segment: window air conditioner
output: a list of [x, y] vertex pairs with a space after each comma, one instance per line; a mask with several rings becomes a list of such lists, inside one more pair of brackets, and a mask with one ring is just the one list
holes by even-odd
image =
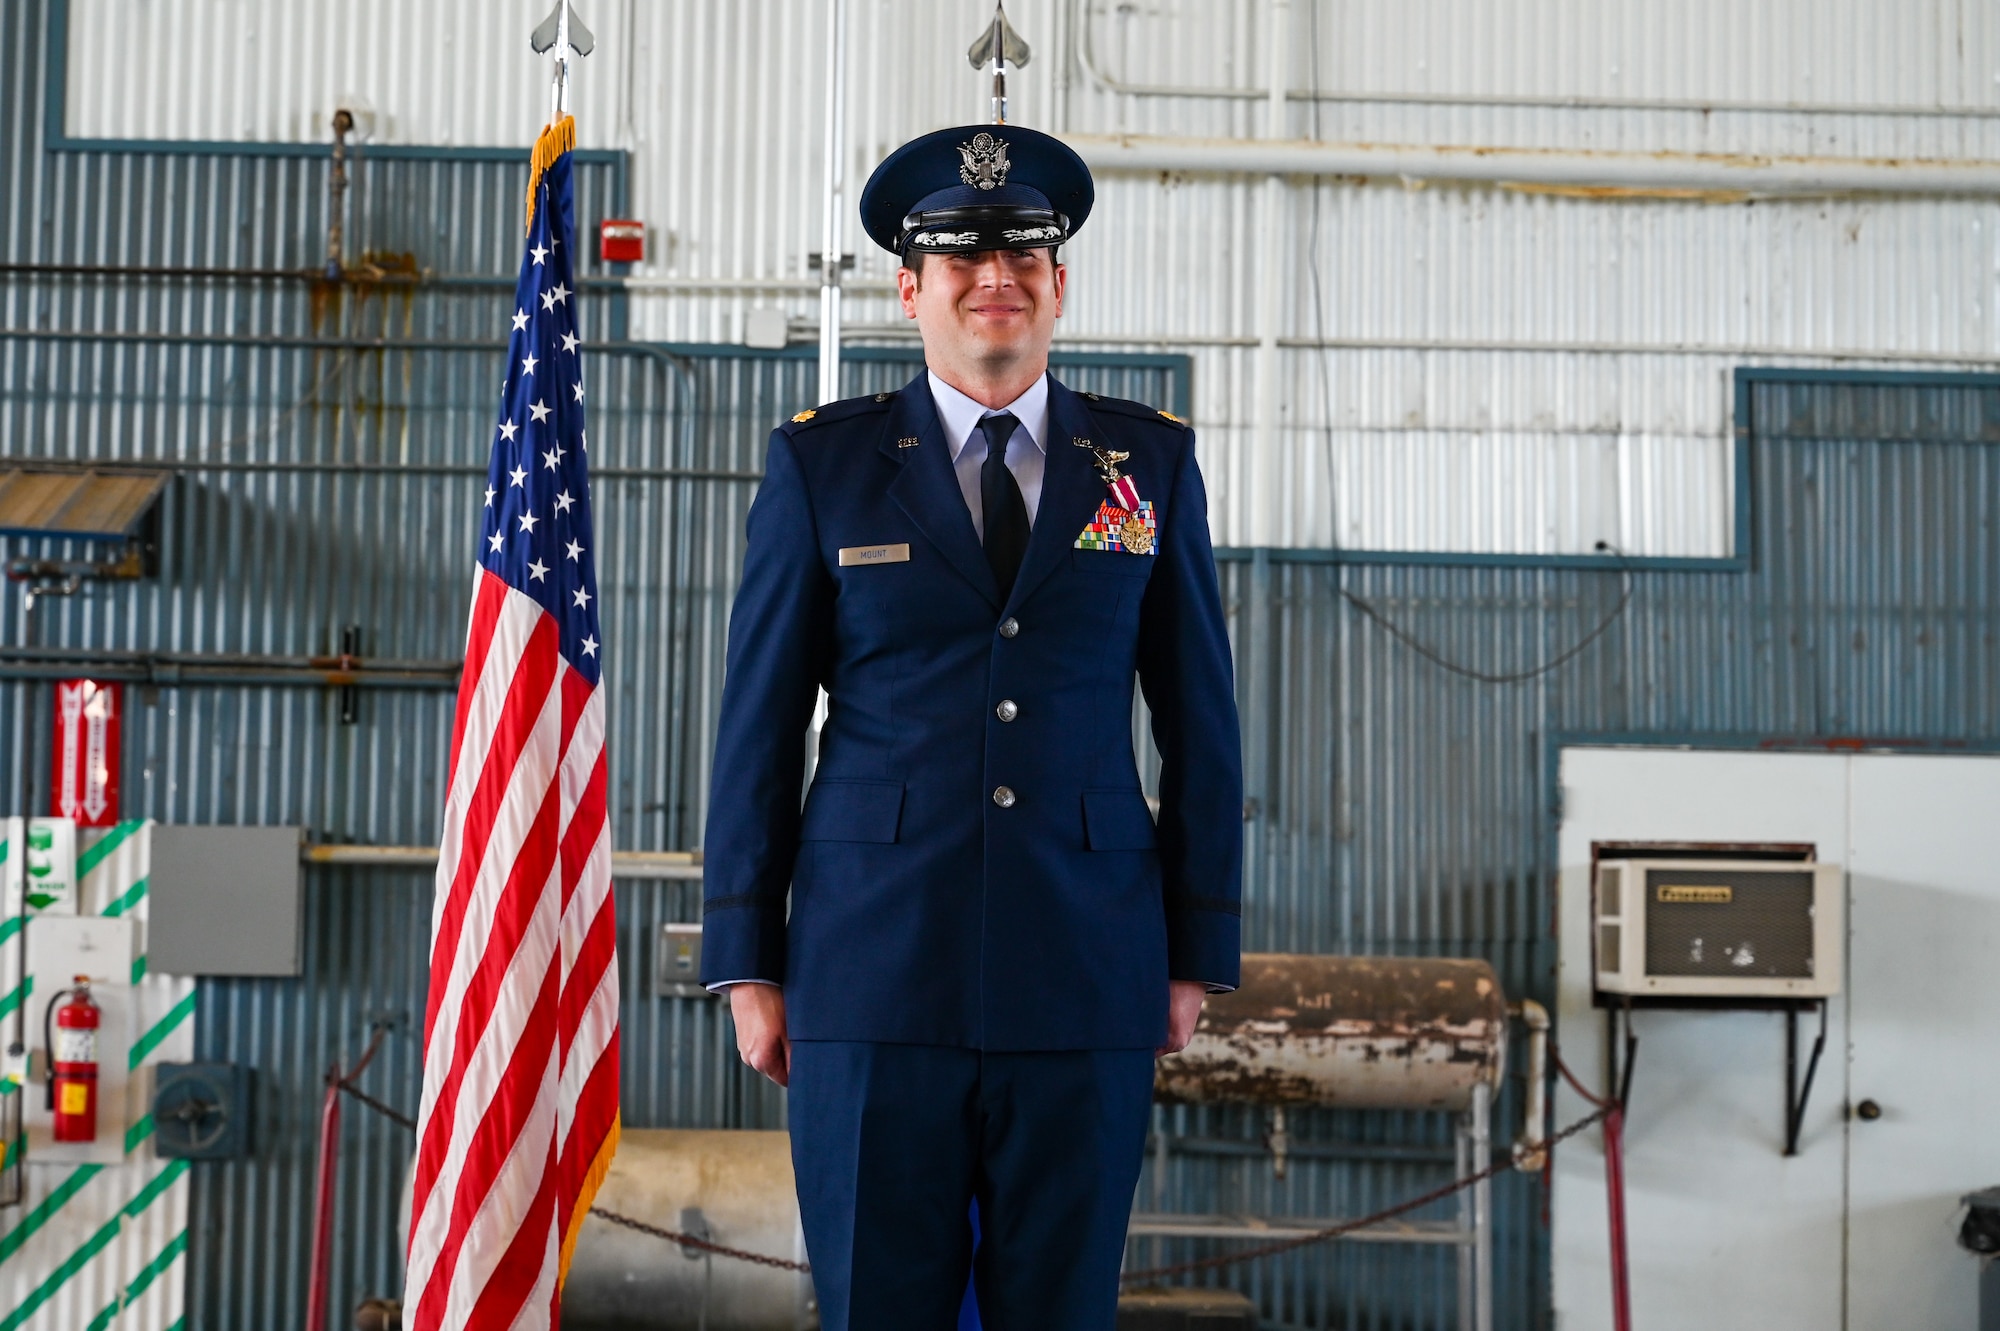
[[1596, 988], [1608, 994], [1722, 998], [1815, 998], [1837, 994], [1843, 967], [1844, 907], [1843, 873], [1837, 864], [1628, 858], [1598, 862], [1594, 896]]

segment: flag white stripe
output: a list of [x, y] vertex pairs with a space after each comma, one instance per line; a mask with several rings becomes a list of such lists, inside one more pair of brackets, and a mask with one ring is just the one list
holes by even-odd
[[[542, 897], [498, 987], [492, 1018], [467, 1062], [454, 1108], [451, 1139], [417, 1232], [429, 1239], [421, 1256], [413, 1242], [409, 1265], [409, 1289], [425, 1289], [451, 1229], [451, 1214], [462, 1185], [467, 1153], [493, 1102], [495, 1092], [525, 1030], [545, 976], [558, 962], [556, 951], [557, 918], [552, 892], [559, 876], [553, 871], [542, 886]], [[461, 1246], [460, 1270], [475, 1249], [470, 1230]], [[550, 1096], [546, 1087], [537, 1097], [537, 1106]], [[491, 1202], [491, 1193], [480, 1201], [482, 1209]], [[453, 1289], [458, 1285], [458, 1271], [453, 1272]]]
[[[508, 588], [490, 631], [490, 644], [469, 705], [451, 788], [447, 791], [442, 821], [437, 893], [433, 905], [433, 938], [448, 902], [448, 889], [455, 876], [463, 846], [466, 814], [523, 654], [543, 612], [530, 598]], [[479, 593], [475, 582], [475, 610]]]
[[[409, 1255], [410, 1289], [421, 1289], [448, 1236], [450, 1210], [464, 1156], [467, 1116], [475, 1121], [485, 1113], [497, 1077], [475, 1078], [474, 1069], [486, 1048], [498, 1039], [510, 1051], [524, 1024], [519, 1010], [533, 1001], [534, 987], [524, 1000], [517, 991], [523, 961], [531, 967], [530, 983], [537, 985], [555, 949], [557, 920], [553, 900], [537, 904], [529, 925], [498, 989], [498, 1000], [460, 1083], [455, 1104], [452, 1140], [429, 1193], [415, 1199], [419, 1208]], [[425, 1135], [452, 1066], [465, 993], [490, 943], [493, 923], [516, 857], [507, 853], [485, 855], [471, 889], [435, 1028], [425, 1054], [424, 1092], [419, 1118], [419, 1143]], [[558, 690], [551, 689], [523, 746], [494, 821], [491, 845], [516, 848], [522, 845], [554, 774], [554, 750], [560, 739], [561, 710]], [[549, 918], [548, 952], [538, 967], [533, 962], [535, 922], [545, 913]], [[559, 880], [559, 864], [551, 866], [549, 881]]]
[[563, 1115], [560, 1121], [559, 1150], [567, 1147], [577, 1099], [600, 1059], [604, 1056], [617, 1029], [620, 992], [616, 964], [607, 967], [586, 1008], [568, 1060], [562, 1069], [561, 1082]]
[[[465, 992], [489, 946], [493, 924], [515, 862], [513, 853], [485, 855], [470, 888], [457, 944], [449, 961], [448, 979], [425, 1059], [425, 1093], [420, 1120], [427, 1119], [451, 1069]], [[552, 753], [560, 732], [560, 701], [552, 692], [540, 711], [513, 770], [494, 819], [492, 842], [512, 848], [522, 846], [553, 775]]]
[[[475, 878], [470, 886], [444, 995], [426, 1054], [424, 1118], [449, 1069], [464, 992], [486, 948], [498, 904], [521, 844], [555, 774], [555, 745], [560, 741], [560, 691], [552, 687], [544, 698], [505, 787]], [[467, 804], [489, 757], [498, 710], [483, 721], [488, 728], [475, 736], [468, 723], [459, 776]], [[511, 591], [495, 626], [520, 627], [513, 621], [539, 619], [545, 613], [530, 599]], [[492, 686], [504, 702], [519, 664], [518, 652], [512, 666], [496, 681], [493, 671], [482, 672], [481, 696]], [[442, 848], [434, 913], [441, 912], [458, 867], [455, 855], [447, 878]], [[463, 831], [465, 808], [447, 810], [447, 824]], [[434, 947], [439, 925], [433, 920]]]
[[565, 834], [581, 803], [589, 778], [604, 744], [605, 721], [601, 689], [593, 689], [589, 695], [562, 758], [561, 771], [562, 828]]
[[537, 1282], [508, 1331], [536, 1331], [548, 1325], [547, 1312], [552, 1305], [556, 1294], [556, 1278], [559, 1261], [560, 1227], [561, 1216], [552, 1227]]
[[[610, 845], [608, 807], [605, 819], [586, 856], [561, 923], [565, 985], [571, 984], [571, 973], [610, 890]], [[579, 1093], [609, 1042], [609, 1035], [594, 1018], [596, 1001], [608, 981], [611, 987], [612, 1029], [616, 1024], [617, 993], [615, 960], [600, 980], [575, 1032], [571, 1032], [569, 1050], [562, 1062], [558, 1122], [558, 1149], [566, 1147], [574, 1124]], [[562, 773], [565, 813], [571, 815], [582, 800], [603, 745], [604, 713], [601, 689], [592, 692], [565, 756]]]
[[[445, 1326], [466, 1326], [477, 1300], [526, 1220], [546, 1172], [554, 1127], [553, 1050], [531, 1110], [466, 1231], [442, 1319]], [[530, 1295], [523, 1307], [533, 1309], [536, 1300]]]

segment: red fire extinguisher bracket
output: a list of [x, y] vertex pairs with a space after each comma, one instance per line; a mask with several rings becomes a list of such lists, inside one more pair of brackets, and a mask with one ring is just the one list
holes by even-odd
[[[75, 985], [52, 996], [45, 1014], [45, 1046], [49, 1052], [49, 1108], [53, 1116], [53, 1138], [58, 1143], [93, 1143], [97, 1136], [99, 1063], [98, 1038], [103, 1012], [92, 999], [87, 977], [78, 976]], [[55, 1029], [52, 1034], [47, 1030], [52, 1016]]]

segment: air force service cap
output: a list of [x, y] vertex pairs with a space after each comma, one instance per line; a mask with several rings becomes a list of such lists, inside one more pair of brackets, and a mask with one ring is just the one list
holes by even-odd
[[861, 193], [859, 208], [864, 229], [877, 244], [900, 257], [909, 251], [937, 253], [1060, 246], [1081, 228], [1094, 202], [1094, 185], [1087, 166], [1071, 148], [1051, 135], [1009, 124], [981, 124], [935, 131], [904, 144], [878, 165]]

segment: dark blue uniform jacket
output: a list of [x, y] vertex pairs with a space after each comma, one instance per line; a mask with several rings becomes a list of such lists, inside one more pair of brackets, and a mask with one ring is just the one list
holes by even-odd
[[[926, 378], [898, 392], [831, 404], [772, 433], [765, 478], [748, 516], [744, 577], [734, 604], [705, 847], [704, 981], [781, 980], [791, 1038], [955, 1045], [996, 1051], [1152, 1048], [1164, 1039], [1168, 978], [1238, 983], [1242, 805], [1239, 737], [1231, 663], [1192, 431], [1144, 405], [1079, 395], [1051, 380], [1044, 484], [1023, 566], [1003, 605], [957, 481]], [[1130, 453], [1122, 468], [1158, 513], [1154, 554], [1074, 548], [1108, 489], [1076, 439]], [[1157, 824], [1142, 795], [1132, 737], [1134, 675], [1145, 693], [1162, 762]], [[831, 698], [812, 785], [801, 806], [806, 734], [819, 687]], [[906, 545], [908, 560], [841, 566], [843, 548]]]

